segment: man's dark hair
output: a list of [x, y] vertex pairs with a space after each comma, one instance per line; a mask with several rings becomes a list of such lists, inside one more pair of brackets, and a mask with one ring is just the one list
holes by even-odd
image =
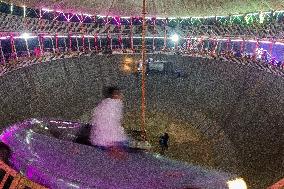
[[114, 97], [112, 96], [120, 92], [120, 88], [119, 88], [115, 86], [113, 87], [114, 86], [105, 88], [104, 92], [104, 96], [107, 98], [109, 98]]

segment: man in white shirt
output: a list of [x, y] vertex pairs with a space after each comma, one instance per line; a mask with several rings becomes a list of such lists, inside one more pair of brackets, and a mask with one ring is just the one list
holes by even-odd
[[115, 87], [110, 87], [107, 91], [107, 98], [103, 99], [94, 110], [92, 116], [92, 126], [90, 136], [90, 141], [94, 146], [105, 147], [117, 147], [123, 146], [127, 143], [128, 139], [122, 126], [123, 110], [123, 106], [122, 95], [119, 89]]

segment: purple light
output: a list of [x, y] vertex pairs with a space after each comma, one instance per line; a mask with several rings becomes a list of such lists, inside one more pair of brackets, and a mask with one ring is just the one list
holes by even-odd
[[74, 15], [78, 18], [78, 19], [80, 22], [81, 24], [83, 22], [83, 18], [82, 18], [77, 14]]
[[[7, 139], [13, 151], [11, 160], [17, 171], [22, 172], [25, 176], [33, 181], [50, 188], [83, 188], [92, 188], [96, 187], [111, 188], [159, 188], [156, 186], [164, 186], [164, 188], [181, 188], [186, 183], [199, 186], [198, 188], [204, 188], [209, 185], [218, 188], [224, 188], [227, 180], [235, 178], [235, 176], [230, 174], [220, 172], [210, 171], [181, 163], [172, 162], [163, 158], [158, 158], [153, 155], [145, 153], [131, 153], [123, 160], [119, 159], [119, 164], [117, 164], [117, 159], [107, 153], [95, 148], [77, 144], [67, 140], [58, 140], [47, 134], [43, 127], [36, 127], [42, 131], [38, 134], [34, 129], [39, 120], [34, 119], [13, 125], [9, 130], [18, 129]], [[40, 120], [55, 128], [59, 129], [58, 131], [66, 134], [67, 136], [77, 130], [77, 125], [79, 129], [81, 124], [65, 121], [45, 120], [47, 121]], [[25, 141], [27, 137], [31, 139], [29, 144]], [[192, 175], [194, 175], [194, 179], [192, 181]], [[135, 182], [138, 180], [142, 182]]]
[[60, 14], [64, 14], [63, 15], [68, 22], [70, 21], [70, 20], [73, 16], [70, 18], [68, 12], [67, 14], [67, 18], [66, 15], [63, 13]]

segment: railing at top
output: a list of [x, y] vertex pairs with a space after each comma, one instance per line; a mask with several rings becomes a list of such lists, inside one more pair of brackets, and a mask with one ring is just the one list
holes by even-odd
[[[282, 29], [284, 25], [282, 21], [283, 17], [283, 12], [269, 12], [264, 15], [271, 15], [261, 23], [257, 16], [249, 14], [243, 17], [234, 16], [229, 18], [225, 17], [207, 18], [205, 20], [202, 18], [196, 18], [174, 19], [169, 18], [160, 20], [156, 18], [147, 19], [147, 36], [152, 37], [164, 37], [165, 35], [169, 37], [175, 33], [179, 34], [181, 37], [194, 36], [209, 36], [213, 37], [220, 36], [228, 36], [252, 38], [264, 38], [277, 39], [281, 40], [284, 34]], [[42, 19], [42, 17], [26, 17], [0, 13], [0, 19], [1, 21], [0, 28], [2, 32], [18, 32], [41, 33], [76, 34], [95, 35], [116, 36], [121, 39], [122, 36], [129, 36], [131, 35], [139, 37], [142, 31], [142, 26], [141, 18], [137, 17], [130, 18], [104, 17], [99, 17], [90, 22], [86, 22], [82, 21], [74, 22], [66, 20], [56, 20], [60, 16], [56, 16], [50, 20]], [[81, 15], [84, 20], [92, 19], [92, 17], [85, 15]], [[78, 14], [73, 14], [74, 18], [78, 18]], [[248, 24], [246, 20], [255, 20], [255, 22], [248, 21]], [[64, 15], [63, 18], [66, 17], [64, 13], [58, 13]], [[44, 14], [47, 11], [43, 11]]]

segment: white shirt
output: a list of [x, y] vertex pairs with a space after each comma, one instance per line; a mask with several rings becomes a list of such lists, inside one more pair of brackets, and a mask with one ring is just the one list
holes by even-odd
[[115, 145], [116, 144], [114, 143], [127, 141], [127, 137], [121, 124], [123, 116], [123, 104], [122, 100], [118, 99], [105, 98], [96, 108], [95, 107], [92, 117], [92, 127], [90, 136], [90, 140], [93, 145], [104, 146], [111, 146]]

